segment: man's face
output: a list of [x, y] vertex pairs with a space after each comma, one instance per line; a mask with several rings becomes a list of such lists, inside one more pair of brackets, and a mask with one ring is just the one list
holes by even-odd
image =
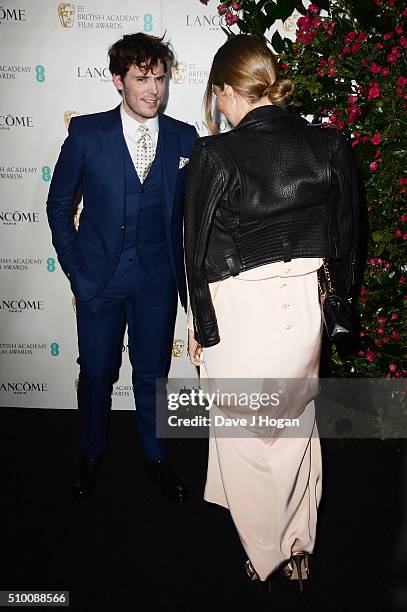
[[132, 65], [129, 69], [123, 80], [119, 75], [113, 75], [113, 82], [117, 89], [122, 92], [124, 108], [128, 114], [138, 121], [143, 123], [148, 119], [156, 116], [161, 102], [165, 92], [165, 74], [163, 61], [159, 60], [158, 65], [145, 74], [141, 71], [139, 67]]

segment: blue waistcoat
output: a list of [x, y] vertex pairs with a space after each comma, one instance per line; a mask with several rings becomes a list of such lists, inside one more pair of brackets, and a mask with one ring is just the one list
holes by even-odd
[[126, 200], [126, 227], [123, 246], [124, 250], [137, 246], [149, 246], [158, 245], [165, 241], [164, 210], [162, 198], [161, 177], [161, 158], [158, 148], [155, 158], [145, 181], [141, 184], [125, 142], [123, 138], [123, 145], [125, 149], [125, 178]]

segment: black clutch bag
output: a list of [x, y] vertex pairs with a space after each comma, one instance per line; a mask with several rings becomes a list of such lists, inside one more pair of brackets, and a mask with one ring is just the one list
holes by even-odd
[[349, 337], [352, 333], [352, 321], [350, 299], [339, 295], [332, 283], [328, 265], [324, 259], [324, 264], [318, 271], [318, 281], [323, 318], [328, 337], [333, 342], [344, 337]]

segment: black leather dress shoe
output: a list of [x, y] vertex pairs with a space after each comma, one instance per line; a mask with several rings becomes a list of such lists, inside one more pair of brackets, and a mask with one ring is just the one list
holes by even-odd
[[146, 465], [146, 472], [149, 479], [158, 484], [161, 494], [167, 499], [178, 502], [183, 502], [186, 498], [186, 492], [183, 485], [168, 462], [164, 460], [154, 460], [152, 461], [148, 461]]
[[95, 487], [96, 480], [101, 464], [101, 456], [94, 457], [82, 455], [80, 461], [77, 471], [72, 479], [71, 486], [72, 492], [75, 498], [82, 499], [88, 497]]

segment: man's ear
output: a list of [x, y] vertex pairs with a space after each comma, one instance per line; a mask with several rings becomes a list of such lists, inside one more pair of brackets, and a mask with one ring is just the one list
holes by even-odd
[[113, 78], [112, 79], [114, 84], [116, 88], [119, 92], [123, 91], [123, 85], [122, 81], [121, 76], [117, 74], [113, 74]]

